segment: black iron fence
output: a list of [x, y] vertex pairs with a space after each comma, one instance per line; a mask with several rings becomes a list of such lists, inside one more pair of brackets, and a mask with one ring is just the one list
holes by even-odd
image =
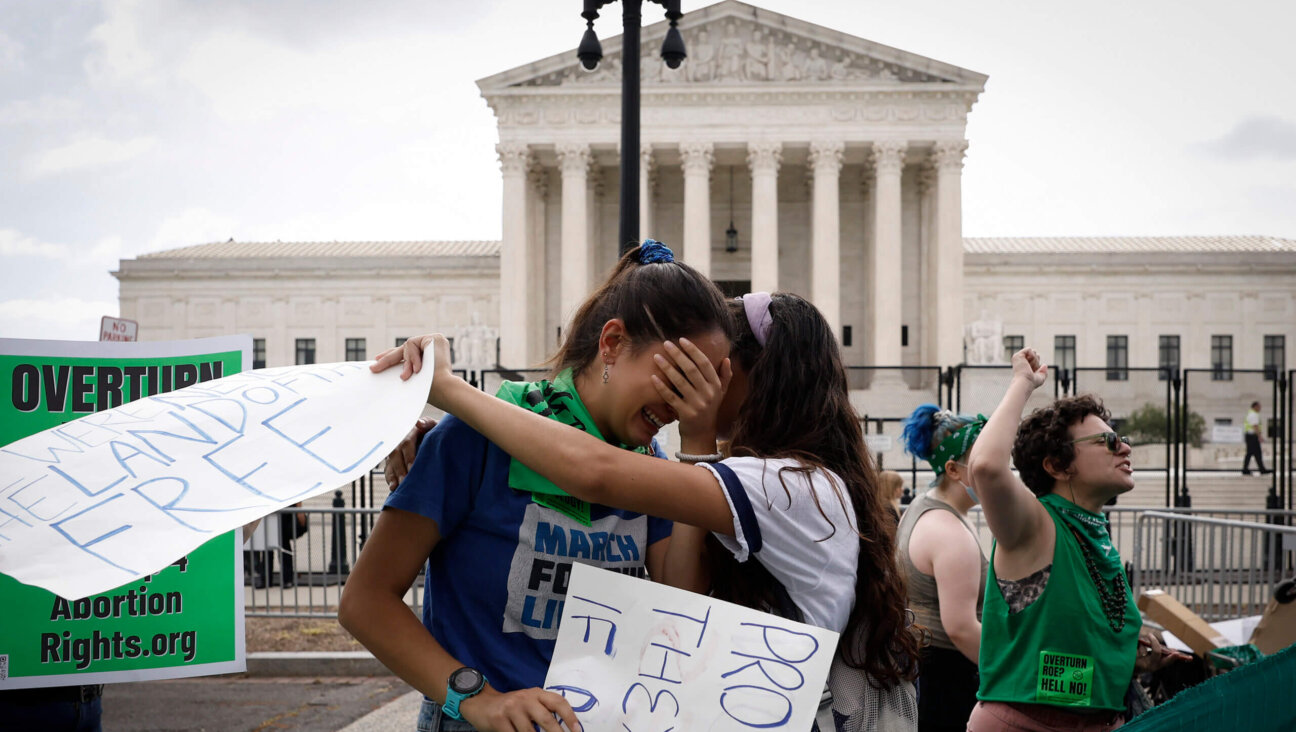
[[[1195, 515], [1289, 526], [1293, 525], [1293, 457], [1296, 438], [1292, 424], [1296, 409], [1296, 370], [1266, 375], [1263, 371], [1080, 368], [1050, 371], [1049, 382], [1032, 396], [1027, 409], [1045, 405], [1056, 397], [1090, 392], [1100, 396], [1113, 415], [1113, 427], [1134, 439], [1140, 473], [1162, 471], [1166, 481], [1166, 505]], [[329, 496], [310, 500], [306, 506], [284, 511], [306, 515], [308, 530], [277, 550], [247, 553], [247, 610], [254, 615], [299, 615], [331, 617], [353, 562], [367, 540], [389, 489], [379, 467]], [[945, 369], [934, 367], [849, 367], [848, 378], [867, 444], [880, 467], [907, 473], [909, 486], [923, 486], [933, 476], [928, 466], [904, 452], [900, 441], [901, 423], [920, 403], [934, 403], [961, 413], [992, 413], [1012, 377], [1010, 366], [961, 366]], [[1239, 433], [1250, 403], [1260, 401], [1266, 475], [1246, 479], [1269, 481], [1263, 506], [1238, 504], [1229, 511], [1248, 510], [1255, 515], [1228, 515], [1218, 508], [1193, 507], [1189, 484], [1203, 484], [1229, 472], [1241, 472], [1245, 446]], [[1160, 535], [1173, 569], [1193, 570], [1206, 540], [1173, 521]], [[503, 381], [540, 379], [548, 372], [538, 369], [487, 369], [459, 374], [485, 392], [494, 393]], [[1261, 554], [1273, 554], [1273, 541], [1284, 542], [1281, 560], [1264, 565], [1291, 569], [1293, 545], [1290, 531], [1278, 531], [1257, 545]], [[418, 581], [406, 599], [417, 610], [422, 598]], [[1112, 508], [1136, 516], [1147, 510]], [[1132, 523], [1128, 530], [1114, 525], [1114, 531], [1133, 534]]]
[[[1113, 427], [1134, 440], [1139, 471], [1158, 471], [1165, 476], [1165, 506], [1192, 507], [1191, 480], [1211, 480], [1213, 475], [1242, 472], [1246, 449], [1243, 433], [1245, 414], [1253, 401], [1261, 403], [1264, 472], [1255, 466], [1259, 480], [1268, 480], [1265, 509], [1293, 508], [1294, 447], [1293, 418], [1296, 413], [1296, 370], [1281, 372], [1252, 369], [1180, 369], [1105, 367], [1050, 368], [1047, 382], [1028, 399], [1027, 411], [1046, 405], [1056, 398], [1086, 393], [1098, 395], [1113, 415]], [[910, 473], [909, 485], [915, 485], [926, 466], [905, 453], [899, 439], [902, 421], [921, 403], [935, 403], [960, 413], [989, 415], [998, 404], [1011, 377], [1010, 365], [963, 365], [947, 368], [932, 366], [847, 366], [848, 384], [870, 448], [881, 467]], [[546, 370], [495, 368], [466, 373], [465, 378], [483, 390], [493, 394], [503, 381], [542, 378]]]

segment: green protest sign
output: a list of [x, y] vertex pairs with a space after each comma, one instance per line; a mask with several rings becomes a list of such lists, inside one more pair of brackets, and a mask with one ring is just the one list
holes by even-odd
[[[4, 622], [0, 622], [0, 689], [104, 683], [245, 671], [241, 536], [236, 530], [215, 537], [163, 570], [110, 591], [72, 601], [0, 573], [0, 597], [5, 598]], [[176, 342], [116, 343], [0, 340], [0, 446], [119, 404], [241, 372], [250, 361], [251, 337], [235, 336]], [[4, 551], [5, 524], [33, 517], [49, 519], [58, 507], [42, 507], [39, 486], [0, 483], [0, 551]]]

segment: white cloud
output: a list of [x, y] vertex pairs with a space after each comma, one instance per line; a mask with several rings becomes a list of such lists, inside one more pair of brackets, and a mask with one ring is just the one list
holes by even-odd
[[20, 42], [0, 30], [0, 74], [18, 71], [24, 67], [24, 47]]
[[57, 260], [66, 260], [71, 258], [71, 251], [66, 245], [41, 241], [33, 237], [27, 236], [16, 230], [10, 229], [0, 229], [0, 255], [7, 257], [16, 257], [21, 256], [43, 258]]
[[20, 338], [88, 340], [97, 340], [100, 317], [106, 315], [115, 316], [118, 312], [118, 303], [111, 300], [95, 301], [69, 297], [55, 297], [42, 299], [16, 299], [0, 302], [0, 331], [5, 337]]
[[[190, 208], [178, 214], [168, 217], [161, 222], [151, 243], [145, 251], [155, 251], [217, 241], [224, 241], [234, 236], [236, 224], [235, 220], [203, 208]], [[142, 252], [129, 252], [133, 254]]]
[[157, 139], [150, 137], [139, 137], [122, 141], [109, 139], [96, 135], [82, 138], [63, 146], [46, 151], [35, 156], [29, 163], [28, 169], [30, 174], [37, 177], [57, 174], [70, 171], [123, 163], [144, 154], [156, 145]]
[[43, 96], [37, 99], [19, 99], [0, 107], [0, 124], [10, 125], [31, 124], [45, 124], [73, 119], [81, 113], [82, 105], [79, 100], [65, 97]]
[[102, 239], [95, 244], [86, 255], [88, 259], [98, 262], [104, 262], [115, 265], [123, 252], [123, 239], [119, 236], [109, 236]]
[[130, 83], [146, 83], [150, 81], [155, 68], [155, 58], [142, 41], [143, 33], [141, 12], [144, 7], [136, 0], [120, 0], [105, 5], [106, 19], [91, 31], [88, 38], [93, 49], [84, 62], [85, 71], [92, 83], [114, 85]]
[[1296, 160], [1296, 123], [1280, 117], [1260, 115], [1248, 117], [1242, 120], [1229, 132], [1223, 136], [1202, 145], [1202, 149], [1219, 157], [1233, 159]]
[[210, 100], [214, 112], [224, 119], [241, 122], [267, 120], [288, 112], [317, 111], [375, 122], [409, 121], [433, 111], [436, 95], [429, 93], [428, 68], [434, 67], [432, 41], [419, 42], [415, 39], [343, 42], [309, 50], [294, 48], [240, 31], [221, 31], [195, 44], [174, 72], [180, 80], [191, 85]]

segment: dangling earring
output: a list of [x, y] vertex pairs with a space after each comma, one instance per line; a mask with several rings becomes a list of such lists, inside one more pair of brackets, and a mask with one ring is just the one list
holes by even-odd
[[602, 376], [602, 383], [607, 384], [609, 380], [609, 364], [605, 362], [603, 371]]

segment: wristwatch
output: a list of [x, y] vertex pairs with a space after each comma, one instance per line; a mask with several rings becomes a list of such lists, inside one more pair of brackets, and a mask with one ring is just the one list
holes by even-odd
[[446, 701], [442, 708], [444, 713], [449, 717], [456, 720], [463, 720], [458, 707], [462, 702], [480, 692], [486, 684], [486, 679], [480, 671], [469, 667], [461, 667], [452, 673], [448, 679]]

